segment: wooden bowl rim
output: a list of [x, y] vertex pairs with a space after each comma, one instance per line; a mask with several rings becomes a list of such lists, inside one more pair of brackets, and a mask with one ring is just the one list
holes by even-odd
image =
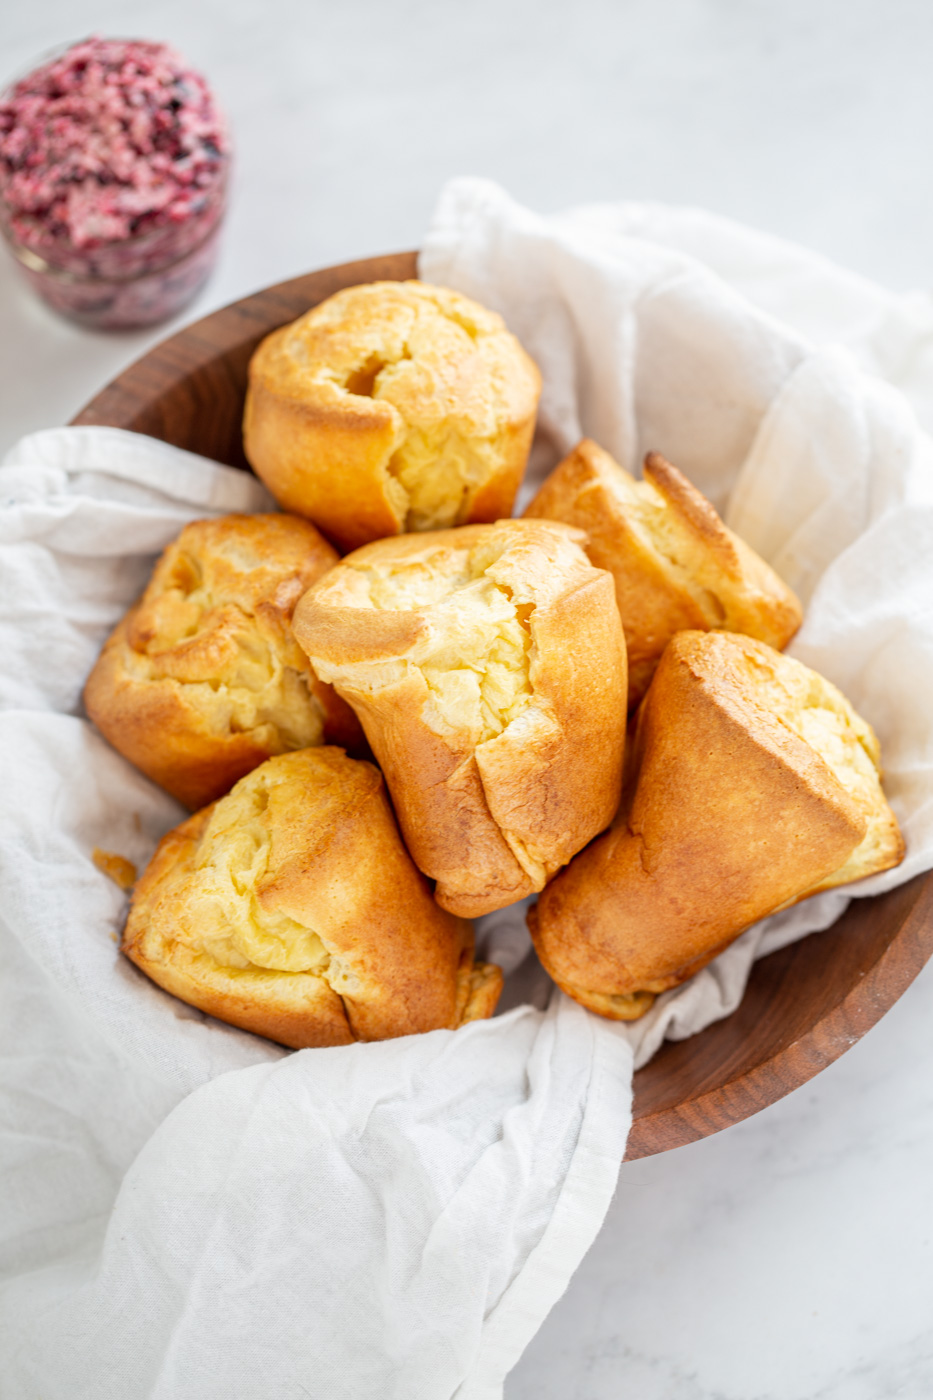
[[[857, 899], [831, 929], [813, 934], [755, 963], [740, 1008], [683, 1042], [665, 1041], [655, 1057], [635, 1075], [633, 1122], [626, 1153], [627, 1161], [690, 1143], [744, 1120], [803, 1084], [844, 1053], [890, 1009], [933, 954], [933, 872], [925, 872], [884, 895]], [[215, 375], [217, 386], [228, 389], [226, 381], [240, 374], [254, 346], [265, 335], [344, 286], [379, 280], [400, 280], [417, 275], [417, 253], [410, 251], [336, 265], [279, 283], [225, 306], [157, 343], [107, 385], [71, 420], [73, 425], [105, 425], [128, 428], [173, 442], [166, 404], [195, 377]], [[760, 1005], [767, 1008], [769, 987], [784, 995], [793, 988], [795, 972], [817, 962], [815, 950], [846, 925], [865, 927], [872, 918], [872, 907], [897, 926], [887, 942], [870, 949], [850, 980], [825, 996], [826, 1003], [812, 1021], [796, 1030], [775, 1028], [775, 1043], [743, 1061], [739, 1055], [714, 1083], [699, 1076], [677, 1101], [652, 1104], [652, 1088], [662, 1080], [664, 1065], [678, 1065], [683, 1078], [708, 1046], [722, 1040], [727, 1027], [758, 1013], [748, 1008], [754, 986]], [[245, 466], [235, 432], [221, 456], [236, 465]], [[752, 1046], [758, 1023], [749, 1019], [749, 1035], [736, 1044]], [[230, 371], [228, 361], [237, 360], [235, 372]]]

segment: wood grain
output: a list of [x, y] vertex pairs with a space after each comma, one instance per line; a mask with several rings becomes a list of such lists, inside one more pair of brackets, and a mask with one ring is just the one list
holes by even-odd
[[[882, 896], [855, 900], [835, 925], [755, 963], [741, 1006], [730, 1016], [683, 1042], [667, 1042], [635, 1079], [634, 1121], [625, 1160], [647, 1156], [695, 1141], [743, 1120], [800, 1086], [850, 1048], [891, 1007], [933, 953], [933, 874], [926, 874]], [[240, 430], [249, 358], [261, 338], [343, 287], [376, 280], [401, 280], [416, 275], [416, 253], [406, 252], [329, 268], [271, 287], [207, 317], [157, 345], [96, 396], [73, 420], [77, 424], [103, 424], [135, 430], [234, 466], [245, 467]]]

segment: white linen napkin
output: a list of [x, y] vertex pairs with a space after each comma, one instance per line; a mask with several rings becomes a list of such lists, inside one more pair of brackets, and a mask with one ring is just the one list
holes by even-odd
[[[834, 893], [764, 922], [632, 1028], [615, 1026], [554, 995], [533, 964], [521, 916], [508, 910], [482, 921], [481, 937], [509, 970], [505, 1014], [457, 1032], [293, 1054], [213, 1021], [162, 994], [116, 953], [125, 900], [89, 860], [95, 845], [142, 863], [181, 810], [113, 752], [81, 717], [80, 688], [107, 630], [140, 590], [156, 551], [197, 515], [269, 508], [253, 478], [129, 434], [84, 428], [38, 434], [17, 445], [0, 474], [0, 739], [5, 784], [0, 813], [0, 972], [4, 1193], [0, 1216], [0, 1396], [108, 1400], [266, 1400], [269, 1395], [400, 1400], [490, 1400], [569, 1279], [606, 1213], [628, 1130], [633, 1051], [642, 1063], [665, 1035], [686, 1036], [736, 1005], [754, 955], [832, 921], [847, 897]], [[422, 258], [422, 274], [499, 308], [544, 369], [545, 389], [533, 470], [539, 476], [586, 431], [632, 468], [654, 447], [683, 467], [803, 595], [809, 613], [793, 652], [837, 681], [880, 732], [889, 793], [908, 840], [908, 863], [857, 888], [870, 894], [933, 864], [933, 482], [929, 446], [904, 400], [823, 341], [849, 340], [868, 369], [899, 376], [917, 411], [933, 424], [933, 316], [920, 298], [905, 305], [795, 249], [697, 213], [622, 205], [539, 219], [484, 182], [456, 181], [444, 191]]]

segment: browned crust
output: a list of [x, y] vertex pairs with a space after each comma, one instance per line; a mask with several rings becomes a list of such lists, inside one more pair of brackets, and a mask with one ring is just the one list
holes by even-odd
[[[260, 905], [317, 932], [332, 958], [326, 975], [224, 967], [197, 947], [198, 865], [215, 811], [224, 821], [235, 820], [243, 784], [219, 803], [194, 815], [164, 838], [137, 885], [123, 940], [123, 951], [156, 983], [190, 1004], [222, 1020], [294, 1048], [373, 1040], [443, 1028], [494, 1011], [500, 983], [499, 969], [472, 964], [472, 932], [468, 924], [439, 909], [400, 841], [378, 770], [329, 747], [276, 757], [264, 766], [271, 792], [261, 818], [272, 842], [269, 870], [256, 892]], [[467, 996], [461, 995], [462, 968], [467, 978]], [[254, 773], [244, 783], [260, 781]]]
[[344, 692], [354, 707], [386, 779], [406, 844], [419, 868], [437, 881], [435, 897], [440, 906], [469, 919], [522, 899], [536, 887], [516, 859], [491, 814], [487, 794], [473, 753], [430, 730], [420, 718], [429, 690], [416, 671], [401, 684], [384, 688], [376, 698], [357, 692]]
[[[432, 547], [471, 548], [496, 532], [509, 538], [511, 578], [540, 579], [541, 591], [528, 620], [534, 658], [529, 673], [535, 702], [496, 738], [476, 747], [470, 735], [452, 727], [441, 734], [424, 721], [429, 689], [417, 665], [409, 665], [402, 677], [371, 692], [342, 680], [336, 686], [355, 709], [386, 779], [409, 850], [419, 867], [437, 881], [436, 900], [445, 908], [470, 918], [515, 901], [542, 886], [518, 859], [504, 832], [536, 854], [548, 878], [610, 821], [619, 799], [624, 742], [626, 675], [625, 650], [610, 576], [590, 568], [566, 531], [555, 537], [553, 524], [504, 520], [495, 526], [476, 526], [376, 542], [352, 555], [329, 576], [329, 586], [311, 589], [295, 612], [295, 636], [326, 675], [329, 666], [410, 655], [432, 625], [430, 607], [397, 612], [354, 608], [340, 603], [342, 581], [358, 564], [403, 559]], [[557, 540], [565, 551], [556, 562]]]
[[614, 996], [592, 991], [570, 983], [562, 975], [560, 969], [548, 963], [542, 951], [542, 941], [539, 934], [538, 909], [535, 904], [527, 912], [526, 921], [541, 964], [560, 990], [585, 1007], [609, 1019], [624, 1021], [633, 1021], [641, 1018], [652, 1007], [657, 994], [642, 990]]
[[643, 535], [634, 528], [632, 512], [618, 486], [621, 479], [634, 484], [619, 465], [592, 440], [585, 439], [554, 469], [524, 513], [526, 517], [560, 520], [587, 532], [587, 553], [593, 564], [612, 573], [626, 638], [629, 664], [629, 709], [642, 699], [666, 644], [677, 631], [718, 627], [756, 637], [779, 650], [786, 646], [800, 625], [803, 615], [797, 597], [754, 552], [725, 527], [711, 503], [676, 468], [657, 453], [647, 454], [644, 477], [659, 490], [680, 528], [687, 559], [703, 577], [705, 587], [691, 592], [660, 549], [645, 545]]
[[250, 366], [250, 381], [244, 415], [244, 450], [253, 468], [283, 508], [312, 520], [341, 550], [350, 550], [370, 540], [401, 533], [405, 517], [392, 499], [391, 480], [386, 464], [396, 442], [397, 426], [389, 405], [370, 399], [352, 399], [342, 412], [299, 401], [275, 388], [284, 332], [279, 331], [262, 343]]
[[[735, 677], [734, 654], [760, 644], [726, 634], [679, 633], [666, 650], [638, 718], [635, 752], [636, 779], [616, 825], [586, 849], [543, 893], [530, 926], [541, 961], [567, 993], [605, 1015], [619, 1015], [605, 999], [648, 993], [641, 1015], [654, 994], [689, 978], [756, 920], [811, 893], [844, 864], [867, 832], [866, 815], [818, 753], [767, 711]], [[879, 868], [896, 863], [896, 852], [889, 851]]]
[[[180, 665], [220, 684], [231, 641], [230, 625], [224, 615], [225, 601], [234, 598], [255, 610], [255, 624], [269, 645], [277, 646], [282, 656], [295, 647], [290, 628], [291, 615], [301, 594], [340, 558], [309, 522], [288, 516], [234, 515], [192, 523], [163, 553], [140, 602], [116, 625], [85, 685], [84, 700], [87, 713], [111, 744], [138, 768], [189, 808], [197, 809], [224, 795], [239, 779], [284, 747], [281, 739], [264, 724], [248, 732], [216, 728], [193, 690], [169, 673], [152, 679], [139, 676], [133, 659], [159, 643], [152, 612], [171, 585], [180, 555], [203, 561], [210, 554], [217, 560], [225, 547], [234, 551], [240, 543], [265, 559], [264, 567], [239, 574], [233, 561], [221, 561], [228, 592], [221, 592], [214, 614], [199, 633], [163, 653], [159, 660], [168, 669]], [[307, 673], [308, 690], [317, 702], [323, 722], [323, 741], [339, 742], [355, 752], [366, 747], [362, 732], [349, 706], [307, 666], [302, 653], [295, 660]]]

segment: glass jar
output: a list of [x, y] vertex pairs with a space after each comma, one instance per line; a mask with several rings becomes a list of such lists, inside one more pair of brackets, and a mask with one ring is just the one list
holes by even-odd
[[176, 314], [198, 291], [214, 266], [226, 202], [230, 157], [226, 128], [206, 81], [167, 46], [141, 41], [91, 38], [56, 55], [13, 84], [0, 99], [0, 229], [28, 282], [54, 309], [87, 325], [107, 329], [148, 326]]

